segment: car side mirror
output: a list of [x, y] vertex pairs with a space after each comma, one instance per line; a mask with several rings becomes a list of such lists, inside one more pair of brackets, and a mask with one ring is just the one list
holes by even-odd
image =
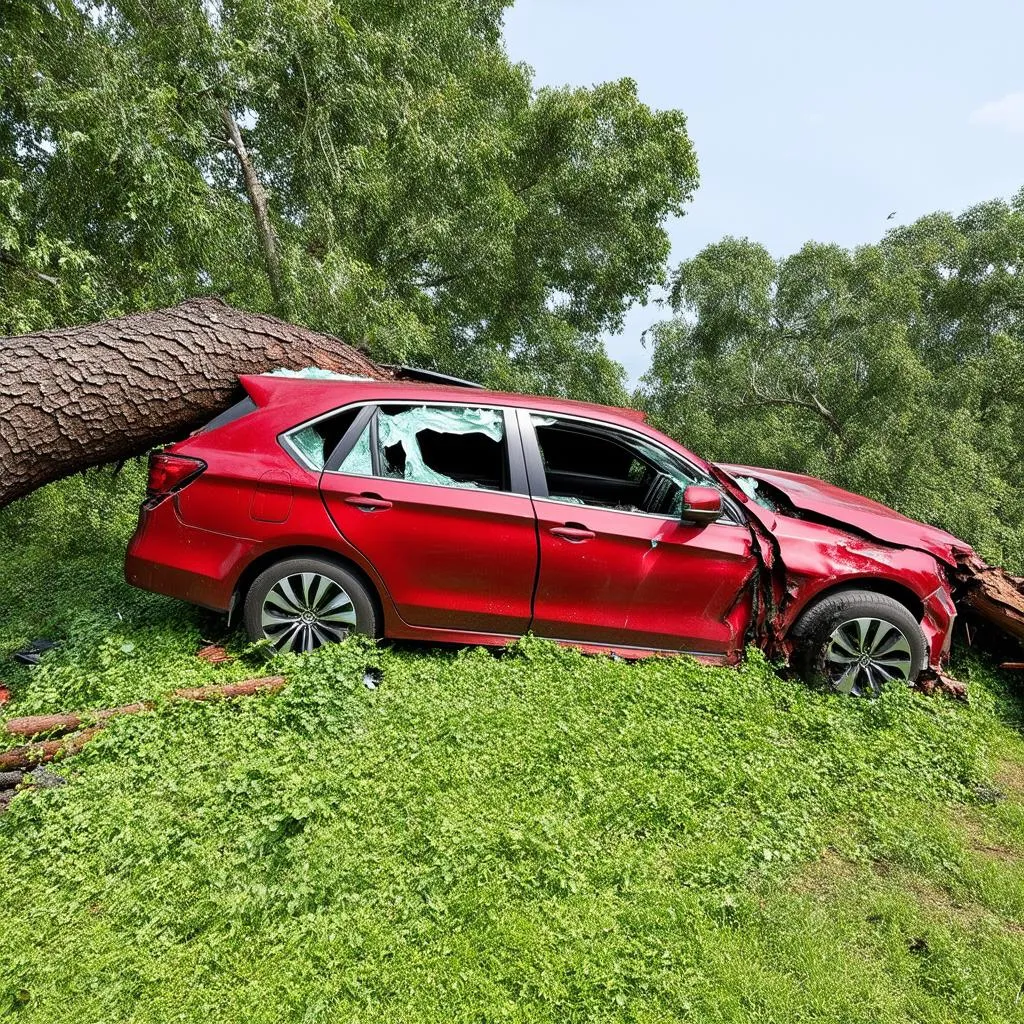
[[722, 497], [719, 491], [710, 487], [691, 485], [686, 487], [683, 493], [681, 520], [685, 523], [693, 523], [701, 525], [707, 525], [716, 521], [720, 518], [723, 513]]

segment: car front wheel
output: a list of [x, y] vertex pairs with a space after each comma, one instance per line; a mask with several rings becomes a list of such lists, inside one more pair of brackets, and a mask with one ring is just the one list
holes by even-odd
[[866, 591], [844, 591], [825, 598], [804, 613], [793, 628], [794, 663], [806, 681], [824, 685], [838, 693], [857, 696], [876, 696], [889, 682], [912, 686], [927, 662], [927, 645], [919, 623], [905, 606], [889, 596]]
[[294, 558], [277, 563], [261, 573], [249, 588], [244, 607], [244, 621], [248, 634], [253, 641], [267, 639], [278, 651], [298, 653], [313, 650], [327, 643], [341, 641], [351, 633], [377, 634], [377, 618], [374, 603], [364, 584], [351, 572], [329, 561], [313, 558]]

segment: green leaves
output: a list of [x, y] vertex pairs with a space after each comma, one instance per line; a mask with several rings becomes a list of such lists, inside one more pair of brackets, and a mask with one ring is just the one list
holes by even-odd
[[1010, 203], [985, 203], [956, 217], [938, 213], [890, 233], [881, 243], [852, 251], [814, 243], [777, 262], [759, 244], [728, 238], [677, 268], [672, 294], [677, 316], [653, 329], [654, 356], [640, 393], [660, 422], [692, 448], [715, 459], [808, 472], [875, 498], [911, 516], [939, 525], [973, 543], [989, 560], [1024, 569], [1024, 471], [1019, 455], [1024, 443], [1024, 405], [1021, 388], [1024, 353], [1024, 192]]
[[[292, 319], [369, 346], [380, 360], [417, 362], [495, 382], [520, 375], [544, 390], [565, 390], [559, 359], [595, 369], [602, 393], [621, 393], [621, 373], [609, 364], [597, 337], [620, 325], [625, 309], [662, 278], [669, 245], [662, 223], [690, 199], [698, 176], [683, 114], [651, 111], [628, 79], [586, 89], [534, 90], [528, 67], [511, 63], [499, 40], [503, 4], [488, 0], [384, 4], [361, 0], [340, 10], [331, 0], [241, 0], [206, 7], [159, 0], [42, 9], [20, 0], [0, 34], [0, 176], [20, 188], [19, 248], [37, 253], [44, 273], [62, 278], [43, 238], [89, 261], [86, 281], [58, 293], [14, 274], [0, 284], [0, 333], [92, 319], [212, 291], [245, 308], [268, 312], [273, 306], [258, 232], [236, 152], [227, 146], [220, 110], [233, 112], [267, 201], [281, 269], [282, 306]], [[585, 371], [570, 374], [572, 392], [586, 398]]]

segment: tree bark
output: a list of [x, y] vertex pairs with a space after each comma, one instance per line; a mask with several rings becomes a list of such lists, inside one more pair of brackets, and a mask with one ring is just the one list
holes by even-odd
[[238, 375], [263, 373], [279, 367], [295, 369], [311, 366], [378, 379], [390, 379], [393, 375], [338, 339], [269, 317], [236, 310], [215, 298], [197, 298], [168, 309], [146, 312], [90, 325], [0, 339], [0, 507], [41, 486], [92, 466], [121, 461], [187, 435], [226, 407], [239, 395]]

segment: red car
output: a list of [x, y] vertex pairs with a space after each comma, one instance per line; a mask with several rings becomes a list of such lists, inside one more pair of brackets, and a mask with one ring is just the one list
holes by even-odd
[[151, 456], [148, 493], [126, 556], [126, 577], [137, 586], [242, 617], [249, 635], [285, 651], [306, 651], [354, 632], [394, 638], [499, 645], [526, 632], [625, 656], [681, 651], [718, 663], [733, 663], [752, 642], [844, 693], [874, 693], [890, 679], [911, 683], [921, 672], [938, 670], [947, 657], [955, 612], [948, 573], [970, 549], [956, 538], [822, 481], [792, 473], [707, 463], [649, 425], [641, 413], [571, 401], [492, 392], [448, 384], [291, 378], [268, 375], [241, 378], [248, 397], [187, 439]]

